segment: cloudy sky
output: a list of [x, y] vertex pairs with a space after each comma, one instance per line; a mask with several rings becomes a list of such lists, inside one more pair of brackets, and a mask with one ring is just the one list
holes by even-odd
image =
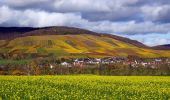
[[98, 32], [108, 33], [115, 34], [128, 37], [129, 38], [137, 40], [151, 46], [165, 44], [170, 44], [170, 0], [0, 0], [0, 26], [6, 26], [4, 27], [13, 26], [39, 27], [50, 26], [66, 26], [77, 27], [87, 29]]

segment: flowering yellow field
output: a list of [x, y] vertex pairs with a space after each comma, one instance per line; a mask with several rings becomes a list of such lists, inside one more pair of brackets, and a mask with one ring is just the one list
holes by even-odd
[[60, 99], [67, 100], [143, 100], [166, 100], [170, 99], [170, 77], [148, 76], [102, 76], [84, 75], [80, 75], [78, 76], [0, 76], [0, 99], [5, 100], [38, 100], [36, 99], [43, 100], [62, 100]]

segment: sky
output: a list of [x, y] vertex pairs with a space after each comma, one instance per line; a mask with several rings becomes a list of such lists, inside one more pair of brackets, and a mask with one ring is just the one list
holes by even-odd
[[65, 26], [76, 27], [86, 29], [97, 32], [105, 33], [114, 34], [127, 37], [132, 39], [137, 40], [147, 45], [152, 46], [166, 44], [170, 44], [170, 0], [0, 0], [0, 27], [9, 27], [13, 26], [20, 27], [35, 27], [58, 26]]

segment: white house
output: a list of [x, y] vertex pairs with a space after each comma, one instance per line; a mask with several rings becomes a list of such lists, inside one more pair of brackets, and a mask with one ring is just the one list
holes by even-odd
[[60, 64], [63, 66], [68, 66], [69, 64], [70, 63], [64, 62]]
[[50, 68], [53, 69], [54, 67], [54, 66], [50, 64]]

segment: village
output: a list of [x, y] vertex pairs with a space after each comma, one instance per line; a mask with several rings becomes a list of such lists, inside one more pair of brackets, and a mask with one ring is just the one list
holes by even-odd
[[170, 58], [149, 58], [129, 57], [107, 57], [105, 58], [63, 58], [59, 59], [49, 58], [40, 58], [30, 61], [32, 62], [26, 63], [19, 63], [19, 64], [15, 62], [15, 64], [11, 63], [7, 64], [0, 64], [0, 74], [3, 75], [47, 75], [45, 74], [51, 75], [80, 74], [88, 74], [107, 75], [170, 75]]
[[133, 67], [141, 67], [139, 66], [145, 67], [149, 67], [155, 69], [153, 68], [157, 68], [157, 65], [163, 64], [167, 64], [168, 66], [166, 67], [170, 67], [170, 58], [141, 58], [133, 59], [129, 58], [115, 57], [109, 57], [105, 58], [78, 58], [74, 59], [70, 62], [69, 60], [69, 62], [65, 61], [60, 63], [61, 66], [71, 67], [74, 66], [92, 65], [103, 65], [116, 64], [131, 65]]

